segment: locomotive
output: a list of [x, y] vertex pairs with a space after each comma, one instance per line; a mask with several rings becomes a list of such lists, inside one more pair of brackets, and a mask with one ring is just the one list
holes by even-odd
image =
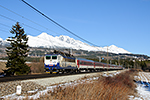
[[54, 53], [47, 54], [44, 56], [44, 60], [45, 72], [48, 73], [56, 73], [63, 72], [61, 73], [68, 72], [79, 72], [83, 70], [90, 71], [106, 70], [116, 70], [123, 69], [123, 67], [121, 66], [109, 64], [104, 63], [100, 62], [98, 62], [86, 59], [81, 58], [77, 58], [69, 54], [61, 52], [55, 51], [54, 52]]

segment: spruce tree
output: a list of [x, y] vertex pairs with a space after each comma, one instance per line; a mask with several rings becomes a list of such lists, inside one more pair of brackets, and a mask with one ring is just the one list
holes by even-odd
[[15, 26], [12, 26], [12, 30], [9, 32], [13, 34], [13, 36], [12, 37], [8, 37], [7, 41], [11, 42], [10, 43], [10, 46], [8, 47], [6, 47], [6, 51], [8, 56], [8, 61], [7, 59], [6, 67], [12, 69], [8, 71], [10, 72], [8, 73], [14, 73], [12, 74], [20, 75], [29, 73], [30, 69], [30, 67], [26, 65], [25, 61], [26, 62], [25, 58], [26, 58], [28, 54], [26, 53], [29, 52], [28, 46], [29, 47], [27, 44], [28, 40], [26, 33], [25, 35], [24, 29], [20, 26], [18, 22], [17, 22]]

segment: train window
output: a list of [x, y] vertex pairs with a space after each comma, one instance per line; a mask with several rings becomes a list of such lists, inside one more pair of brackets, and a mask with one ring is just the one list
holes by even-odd
[[80, 62], [79, 60], [79, 64], [82, 64], [81, 60]]
[[52, 56], [52, 59], [57, 59], [57, 56]]
[[103, 66], [103, 64], [99, 63], [95, 63], [96, 66]]
[[46, 59], [51, 59], [51, 56], [46, 56]]

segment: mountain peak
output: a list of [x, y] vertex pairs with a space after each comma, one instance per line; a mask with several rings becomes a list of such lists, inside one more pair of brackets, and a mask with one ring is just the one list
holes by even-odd
[[36, 37], [43, 37], [50, 36], [46, 33], [44, 32], [39, 35]]
[[3, 41], [2, 37], [1, 39], [0, 37], [0, 41]]
[[112, 45], [108, 46], [111, 47], [116, 47], [118, 46]]
[[[39, 35], [37, 36], [30, 36], [28, 35], [29, 40], [28, 41], [28, 45], [32, 47], [38, 47], [53, 48], [70, 48], [79, 50], [94, 51], [103, 51], [107, 52], [107, 47], [94, 47], [87, 44], [81, 41], [77, 40], [75, 40], [75, 39], [68, 36], [62, 35], [54, 37], [53, 36], [48, 34], [44, 32]], [[131, 53], [127, 51], [122, 48], [120, 48], [114, 45], [112, 45], [108, 47], [108, 52], [115, 53]], [[5, 41], [4, 41], [0, 38], [1, 43], [0, 44], [4, 44]]]
[[[54, 37], [50, 35], [48, 35], [48, 34], [44, 32], [42, 33], [38, 36], [36, 37], [39, 38], [35, 40], [37, 40], [37, 44], [35, 41], [36, 48], [37, 46], [42, 47], [54, 47], [52, 48], [56, 47], [65, 48], [69, 48], [81, 50], [94, 51], [103, 51], [107, 52], [107, 48], [106, 50], [107, 47], [94, 47], [82, 42], [78, 40], [76, 40], [68, 36], [62, 35]], [[108, 47], [108, 51], [114, 53], [131, 53], [127, 51], [122, 48], [120, 48], [114, 45], [112, 45]], [[30, 47], [30, 42], [29, 45]], [[33, 42], [32, 45], [33, 47]]]

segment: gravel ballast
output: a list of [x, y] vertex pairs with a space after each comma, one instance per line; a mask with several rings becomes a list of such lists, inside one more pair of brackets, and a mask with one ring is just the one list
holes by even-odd
[[[16, 90], [18, 85], [20, 85], [22, 89], [21, 94], [21, 96], [32, 95], [29, 93], [33, 93], [30, 91], [34, 91], [34, 94], [36, 90], [36, 92], [45, 90], [48, 86], [56, 85], [57, 84], [70, 82], [84, 78], [89, 77], [100, 76], [105, 73], [107, 72], [97, 72], [99, 73], [94, 73], [82, 74], [72, 75], [56, 77], [46, 78], [38, 79], [34, 79], [19, 81], [3, 82], [0, 83], [0, 98], [7, 95], [14, 95], [12, 94], [16, 95]], [[108, 73], [114, 73], [117, 71], [111, 71]]]

